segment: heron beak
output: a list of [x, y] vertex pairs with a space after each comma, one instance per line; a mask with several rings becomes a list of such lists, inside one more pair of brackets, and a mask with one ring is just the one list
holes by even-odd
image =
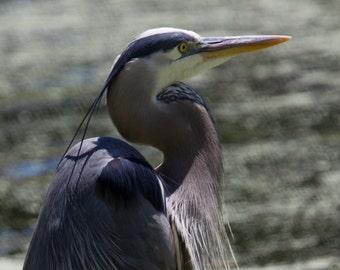
[[201, 42], [201, 46], [198, 52], [203, 58], [205, 61], [212, 60], [220, 58], [229, 58], [236, 55], [243, 53], [250, 52], [258, 50], [277, 45], [287, 41], [292, 38], [289, 36], [265, 35], [261, 36], [245, 36], [223, 37], [210, 37], [202, 38]]

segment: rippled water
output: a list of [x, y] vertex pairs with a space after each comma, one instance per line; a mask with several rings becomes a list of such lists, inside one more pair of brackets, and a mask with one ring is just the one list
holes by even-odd
[[[339, 1], [273, 1], [265, 0], [253, 2], [183, 1], [164, 2], [146, 1], [135, 3], [131, 1], [102, 2], [80, 1], [7, 1], [0, 3], [0, 57], [2, 61], [0, 68], [0, 121], [1, 125], [0, 136], [0, 256], [22, 254], [25, 250], [43, 197], [58, 162], [88, 107], [105, 80], [114, 58], [134, 36], [149, 28], [167, 25], [194, 30], [204, 35], [279, 34], [293, 35], [293, 39], [288, 43], [265, 51], [238, 57], [228, 63], [188, 82], [207, 100], [215, 117], [224, 152], [225, 176], [225, 219], [230, 221], [234, 234], [233, 245], [240, 264], [255, 269], [329, 269], [338, 267], [340, 244], [338, 230], [340, 222], [338, 193], [340, 180], [340, 46], [339, 14], [340, 6]], [[109, 120], [104, 103], [91, 122], [88, 136], [119, 136]], [[143, 153], [155, 165], [160, 159], [160, 153], [142, 146]]]

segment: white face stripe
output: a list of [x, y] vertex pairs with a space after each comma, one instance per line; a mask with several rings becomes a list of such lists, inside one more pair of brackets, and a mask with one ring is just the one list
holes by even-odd
[[169, 59], [174, 61], [175, 60], [180, 59], [178, 58], [182, 57], [182, 54], [179, 52], [177, 47], [175, 47], [175, 48], [167, 52], [163, 53], [165, 57], [167, 57]]
[[150, 29], [144, 32], [135, 38], [138, 39], [148, 37], [154, 35], [168, 33], [176, 32], [180, 32], [185, 33], [198, 39], [199, 40], [202, 38], [196, 33], [195, 32], [182, 29], [167, 27], [162, 27], [160, 28]]
[[[153, 58], [148, 59], [154, 68], [155, 66], [156, 80], [155, 90], [159, 91], [170, 84], [176, 81], [180, 81], [194, 76], [212, 68], [218, 66], [227, 61], [231, 57], [219, 58], [209, 61], [205, 61], [203, 57], [199, 54], [195, 54], [179, 59], [181, 55], [176, 48], [168, 52], [162, 53], [159, 55], [155, 54]], [[165, 61], [156, 62], [157, 56], [159, 56], [159, 59], [169, 59], [171, 62]]]

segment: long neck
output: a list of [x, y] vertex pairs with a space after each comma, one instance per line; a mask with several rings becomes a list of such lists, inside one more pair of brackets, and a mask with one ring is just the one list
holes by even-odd
[[[109, 88], [108, 97], [108, 104], [110, 115], [120, 133], [129, 141], [151, 145], [161, 150], [164, 155], [164, 162], [156, 169], [165, 182], [165, 188], [167, 192], [167, 208], [169, 217], [174, 224], [179, 237], [184, 243], [185, 248], [192, 262], [189, 266], [195, 269], [211, 269], [220, 261], [225, 267], [226, 252], [225, 245], [226, 238], [221, 217], [221, 186], [220, 182], [222, 173], [221, 153], [217, 135], [214, 125], [208, 113], [204, 107], [187, 100], [181, 100], [181, 102], [161, 103], [154, 98], [154, 92], [149, 90], [156, 84], [152, 80], [151, 72], [146, 72], [148, 67], [141, 61], [133, 65], [119, 75]], [[142, 79], [139, 75], [141, 69], [145, 75]]]
[[[177, 109], [187, 110], [183, 117], [188, 119], [179, 128], [185, 133], [180, 135], [183, 139], [181, 143], [178, 147], [173, 147], [170, 140], [168, 146], [164, 147], [164, 159], [162, 164], [156, 169], [162, 176], [168, 186], [168, 196], [183, 189], [187, 188], [187, 184], [193, 187], [183, 192], [186, 194], [196, 188], [201, 195], [204, 190], [198, 190], [203, 188], [203, 185], [210, 185], [214, 187], [220, 183], [222, 173], [221, 152], [218, 139], [214, 125], [205, 109], [199, 105], [188, 102], [183, 102], [179, 105], [175, 105], [172, 107], [183, 107]], [[178, 134], [171, 135], [175, 132], [169, 126], [168, 136], [172, 138]]]

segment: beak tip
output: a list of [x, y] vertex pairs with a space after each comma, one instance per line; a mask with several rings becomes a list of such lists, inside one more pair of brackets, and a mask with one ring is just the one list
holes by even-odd
[[283, 35], [285, 36], [280, 36], [283, 43], [284, 42], [288, 41], [293, 38], [291, 36], [287, 36]]
[[268, 36], [262, 36], [263, 38], [264, 39], [260, 38], [261, 41], [257, 44], [255, 41], [253, 44], [255, 49], [259, 44], [258, 49], [262, 49], [268, 47], [274, 46], [288, 41], [292, 38], [291, 36], [281, 35], [274, 35], [270, 36], [270, 35]]

